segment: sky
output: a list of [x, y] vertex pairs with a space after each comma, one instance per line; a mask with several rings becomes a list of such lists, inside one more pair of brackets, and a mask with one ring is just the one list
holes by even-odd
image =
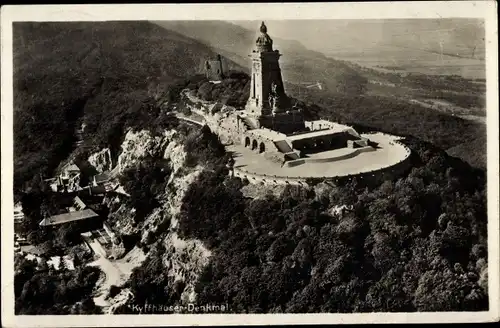
[[[326, 53], [337, 53], [341, 51], [356, 51], [365, 48], [369, 49], [374, 47], [400, 45], [438, 49], [442, 46], [449, 49], [475, 49], [480, 53], [484, 47], [484, 23], [475, 19], [420, 19], [366, 20], [282, 20], [266, 21], [269, 36], [300, 41], [305, 47]], [[248, 29], [258, 31], [261, 21], [231, 21], [231, 23], [239, 25]]]

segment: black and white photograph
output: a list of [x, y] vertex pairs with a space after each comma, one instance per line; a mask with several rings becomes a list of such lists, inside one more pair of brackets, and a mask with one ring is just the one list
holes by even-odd
[[377, 3], [110, 5], [2, 6], [2, 321], [9, 327], [49, 327], [157, 325], [253, 324], [498, 321], [498, 220], [498, 64], [496, 2], [462, 1], [426, 3]]

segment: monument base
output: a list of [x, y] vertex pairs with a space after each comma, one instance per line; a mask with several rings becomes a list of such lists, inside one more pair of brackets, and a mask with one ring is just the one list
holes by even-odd
[[292, 134], [295, 132], [302, 132], [307, 130], [305, 126], [305, 121], [302, 112], [296, 111], [287, 111], [287, 112], [271, 114], [269, 115], [260, 115], [257, 120], [258, 120], [260, 127], [262, 127], [277, 131], [278, 132], [286, 134]]

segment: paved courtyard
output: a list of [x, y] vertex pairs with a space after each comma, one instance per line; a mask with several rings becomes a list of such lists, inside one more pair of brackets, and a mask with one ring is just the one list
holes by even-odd
[[[382, 169], [396, 164], [406, 159], [410, 153], [409, 149], [398, 143], [393, 143], [400, 137], [379, 133], [373, 134], [361, 135], [377, 143], [379, 147], [374, 151], [361, 153], [351, 158], [346, 159], [334, 162], [316, 163], [306, 163], [293, 167], [282, 166], [279, 164], [266, 159], [263, 154], [256, 153], [242, 145], [233, 145], [227, 146], [227, 150], [232, 152], [235, 160], [235, 168], [239, 170], [254, 174], [275, 176], [282, 177], [325, 177], [342, 176], [362, 173]], [[322, 155], [318, 154], [317, 157], [323, 157], [327, 154]], [[339, 150], [340, 153], [346, 150]]]

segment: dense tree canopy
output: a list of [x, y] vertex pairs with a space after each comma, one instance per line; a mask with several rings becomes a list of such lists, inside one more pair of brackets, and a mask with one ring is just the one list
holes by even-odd
[[[185, 196], [180, 228], [185, 237], [202, 239], [215, 254], [197, 285], [200, 302], [228, 302], [233, 312], [311, 312], [420, 311], [473, 310], [487, 309], [487, 290], [477, 282], [484, 267], [486, 243], [486, 224], [484, 178], [473, 169], [450, 158], [438, 150], [431, 150], [413, 140], [408, 142], [420, 159], [428, 155], [427, 161], [412, 170], [408, 176], [376, 186], [363, 186], [355, 182], [328, 188], [320, 194], [290, 186], [280, 198], [246, 199], [240, 191], [241, 183], [231, 182], [223, 175], [207, 172], [193, 185]], [[337, 205], [353, 205], [353, 210], [338, 214], [330, 214], [329, 209]]]
[[141, 220], [159, 205], [156, 195], [160, 195], [164, 193], [171, 172], [171, 168], [167, 160], [159, 160], [152, 158], [146, 158], [140, 162], [137, 166], [127, 169], [120, 177], [120, 182], [126, 191], [130, 196], [129, 201], [132, 207], [136, 209], [136, 213], [135, 218], [137, 222]]
[[58, 271], [48, 267], [45, 262], [44, 268], [38, 268], [36, 263], [21, 257], [17, 257], [15, 265], [15, 310], [16, 314], [25, 315], [54, 314], [97, 314], [101, 312], [95, 305], [91, 295], [95, 284], [99, 278], [99, 269], [92, 267], [88, 267], [78, 268], [73, 271], [65, 269]]

